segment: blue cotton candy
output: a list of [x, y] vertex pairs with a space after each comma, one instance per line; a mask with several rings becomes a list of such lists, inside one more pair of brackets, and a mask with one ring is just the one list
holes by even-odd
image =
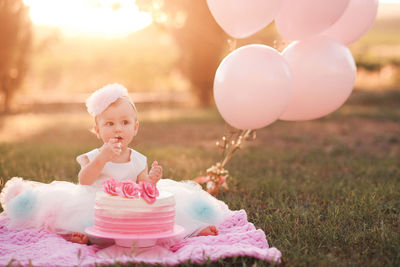
[[23, 221], [27, 219], [33, 214], [36, 204], [37, 200], [36, 196], [33, 191], [34, 190], [26, 190], [18, 195], [12, 199], [11, 199], [7, 205], [7, 214], [11, 220], [19, 221]]
[[187, 207], [187, 211], [191, 216], [194, 219], [201, 221], [208, 222], [212, 221], [216, 218], [218, 214], [213, 205], [207, 201], [201, 198], [197, 198], [199, 199], [192, 199]]
[[86, 228], [94, 225], [94, 219], [91, 215], [90, 217], [85, 217], [81, 219], [81, 228], [84, 229]]

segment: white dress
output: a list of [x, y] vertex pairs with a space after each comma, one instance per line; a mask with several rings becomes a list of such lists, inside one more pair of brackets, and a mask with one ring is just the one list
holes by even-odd
[[[115, 178], [121, 181], [128, 180], [136, 181], [138, 175], [147, 167], [147, 158], [131, 148], [130, 162], [120, 163], [107, 162], [96, 182], [89, 186], [62, 181], [55, 181], [49, 184], [30, 181], [17, 177], [12, 178], [7, 182], [0, 195], [0, 202], [7, 216], [10, 220], [8, 226], [12, 228], [44, 228], [57, 233], [84, 232], [85, 228], [93, 225], [94, 211], [94, 201], [96, 191], [101, 190], [101, 184], [105, 179]], [[206, 192], [197, 183], [190, 181], [178, 182], [168, 179], [161, 179], [157, 184], [157, 189], [174, 193], [176, 204], [176, 223], [184, 227], [188, 236], [196, 234], [209, 225], [217, 225], [232, 213], [225, 203], [218, 200]], [[85, 155], [91, 162], [100, 151], [95, 149], [77, 157], [77, 162], [81, 162]]]
[[[125, 163], [119, 163], [107, 162], [99, 175], [99, 178], [91, 186], [95, 187], [97, 190], [101, 190], [101, 183], [110, 178], [115, 178], [121, 181], [129, 180], [136, 182], [137, 180], [137, 176], [146, 168], [147, 160], [146, 156], [130, 148], [130, 161]], [[76, 158], [77, 162], [82, 165], [82, 160], [85, 155], [91, 163], [100, 152], [98, 148], [91, 151], [81, 155]]]

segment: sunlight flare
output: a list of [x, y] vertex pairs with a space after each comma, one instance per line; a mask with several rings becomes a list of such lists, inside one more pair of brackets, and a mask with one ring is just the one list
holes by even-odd
[[144, 28], [151, 24], [152, 20], [151, 15], [145, 12], [140, 12], [134, 1], [130, 0], [121, 0], [117, 1], [107, 0], [103, 1], [89, 0], [84, 1], [80, 0], [24, 0], [25, 4], [30, 7], [30, 15], [34, 24], [39, 25], [46, 25], [60, 28], [63, 32], [69, 35], [84, 35], [104, 37], [108, 38], [125, 36], [131, 33]]

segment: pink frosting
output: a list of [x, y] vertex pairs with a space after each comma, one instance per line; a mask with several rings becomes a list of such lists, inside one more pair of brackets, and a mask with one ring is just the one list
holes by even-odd
[[127, 198], [139, 198], [139, 197], [141, 193], [141, 187], [135, 183], [131, 181], [125, 181], [121, 183], [119, 188], [117, 188], [118, 191], [120, 196]]
[[152, 184], [148, 182], [140, 182], [139, 185], [141, 188], [141, 196], [146, 202], [150, 204], [154, 203], [157, 197], [159, 196], [159, 192], [157, 188]]
[[114, 178], [110, 178], [102, 183], [103, 191], [110, 195], [117, 196], [119, 195], [117, 188], [120, 186], [120, 181]]
[[129, 234], [144, 234], [170, 232], [173, 231], [175, 214], [174, 205], [169, 205], [161, 207], [153, 208], [147, 212], [140, 211], [136, 212], [134, 211], [116, 215], [113, 213], [110, 217], [109, 211], [101, 208], [95, 209], [94, 226], [97, 230], [108, 233]]
[[114, 178], [110, 178], [102, 183], [103, 191], [108, 194], [114, 196], [120, 196], [126, 198], [139, 198], [139, 196], [147, 202], [147, 203], [151, 204], [155, 202], [157, 197], [159, 196], [159, 192], [155, 185], [151, 183], [147, 182], [141, 182], [137, 184], [131, 181], [125, 181], [121, 182]]

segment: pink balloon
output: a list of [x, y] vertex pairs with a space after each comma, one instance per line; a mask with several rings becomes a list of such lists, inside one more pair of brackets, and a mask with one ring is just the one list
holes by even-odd
[[351, 0], [345, 11], [343, 15], [329, 28], [323, 32], [323, 34], [336, 40], [346, 45], [350, 44], [356, 41], [362, 37], [371, 27], [376, 18], [378, 7], [379, 0]]
[[239, 129], [256, 129], [264, 127], [273, 122], [280, 116], [285, 109], [289, 101], [292, 88], [292, 78], [289, 66], [280, 53], [268, 46], [257, 44], [252, 44], [236, 49], [223, 59], [216, 72], [214, 83], [214, 97], [218, 110], [227, 123]]
[[331, 26], [334, 22], [338, 20], [345, 10], [350, 0], [283, 0], [283, 4], [278, 14], [275, 19], [277, 28], [280, 34], [287, 40], [303, 40], [319, 33]]
[[208, 6], [214, 18], [224, 31], [234, 38], [245, 38], [255, 33], [271, 23], [275, 16], [278, 12], [282, 4], [282, 0], [233, 0], [207, 0]]
[[350, 50], [345, 46], [336, 41], [323, 36], [317, 36], [305, 41], [297, 41], [291, 44], [282, 52], [283, 56], [287, 61], [292, 71], [294, 85], [292, 97], [287, 108], [279, 118], [283, 120], [310, 120], [324, 116], [332, 112], [341, 106], [347, 99], [351, 93], [355, 82], [356, 74], [356, 66]]

